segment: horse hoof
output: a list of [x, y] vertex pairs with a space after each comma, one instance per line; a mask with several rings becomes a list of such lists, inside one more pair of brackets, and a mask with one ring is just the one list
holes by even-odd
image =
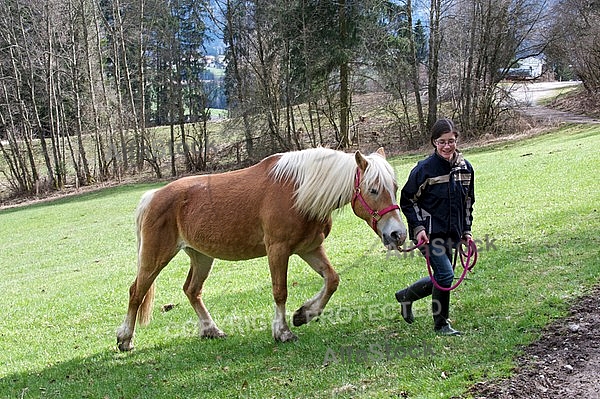
[[132, 342], [130, 341], [127, 341], [123, 342], [117, 342], [117, 345], [120, 352], [126, 352], [130, 351], [134, 349], [134, 346]]
[[296, 327], [306, 324], [310, 321], [320, 316], [321, 312], [306, 310], [311, 308], [303, 306], [294, 313], [293, 318], [293, 325]]
[[293, 317], [293, 324], [296, 328], [302, 325], [307, 324], [309, 320], [308, 319], [306, 312], [303, 311], [303, 308], [299, 308], [294, 314]]
[[279, 342], [290, 342], [297, 341], [298, 337], [290, 331], [289, 330], [280, 334], [279, 336], [275, 337], [275, 340]]
[[217, 328], [208, 328], [210, 329], [203, 330], [200, 335], [202, 339], [203, 338], [213, 339], [220, 338], [224, 338], [227, 336], [224, 332]]

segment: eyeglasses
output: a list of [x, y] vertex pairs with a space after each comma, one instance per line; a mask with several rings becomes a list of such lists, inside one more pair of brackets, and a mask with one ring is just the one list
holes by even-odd
[[447, 145], [452, 146], [456, 144], [457, 140], [455, 139], [451, 139], [447, 140], [436, 140], [435, 143], [437, 145], [444, 147]]

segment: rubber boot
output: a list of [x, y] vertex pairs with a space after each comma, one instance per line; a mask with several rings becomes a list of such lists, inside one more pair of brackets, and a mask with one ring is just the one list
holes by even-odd
[[460, 332], [452, 328], [448, 321], [449, 315], [450, 291], [446, 291], [433, 287], [432, 292], [432, 309], [434, 324], [434, 331], [439, 334], [447, 336], [460, 335]]
[[402, 316], [407, 323], [412, 324], [414, 321], [414, 316], [412, 310], [412, 303], [417, 300], [428, 296], [432, 294], [433, 284], [430, 277], [424, 277], [406, 288], [395, 293], [396, 300], [401, 304], [401, 312]]

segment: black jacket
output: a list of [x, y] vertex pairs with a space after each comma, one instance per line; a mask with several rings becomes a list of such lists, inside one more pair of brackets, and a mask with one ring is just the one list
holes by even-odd
[[400, 206], [407, 220], [409, 227], [410, 238], [414, 240], [417, 234], [422, 230], [426, 230], [430, 239], [439, 237], [457, 242], [466, 233], [470, 233], [472, 222], [473, 203], [475, 202], [474, 191], [474, 171], [472, 166], [458, 151], [451, 163], [435, 152], [424, 160], [418, 162], [411, 172], [405, 185], [401, 191]]

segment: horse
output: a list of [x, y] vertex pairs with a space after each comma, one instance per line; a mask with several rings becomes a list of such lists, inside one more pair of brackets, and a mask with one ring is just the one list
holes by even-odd
[[275, 312], [272, 324], [272, 335], [275, 341], [286, 342], [298, 339], [286, 322], [288, 258], [295, 253], [323, 278], [323, 288], [300, 307], [293, 315], [293, 323], [297, 328], [320, 315], [339, 284], [339, 277], [326, 255], [323, 244], [332, 227], [332, 212], [350, 203], [355, 214], [367, 222], [389, 250], [398, 249], [406, 239], [407, 232], [396, 201], [397, 185], [394, 170], [386, 160], [383, 148], [367, 156], [358, 151], [353, 154], [321, 147], [272, 155], [247, 168], [223, 173], [184, 177], [142, 195], [136, 210], [137, 244], [138, 251], [137, 274], [129, 290], [129, 301], [125, 320], [117, 331], [117, 345], [120, 351], [132, 351], [135, 324], [146, 325], [150, 322], [155, 290], [155, 280], [161, 271], [181, 249], [190, 257], [190, 268], [183, 289], [198, 317], [200, 337], [219, 338], [227, 336], [216, 325], [202, 300], [203, 283], [210, 273], [214, 258], [235, 261], [267, 256], [271, 278]]

